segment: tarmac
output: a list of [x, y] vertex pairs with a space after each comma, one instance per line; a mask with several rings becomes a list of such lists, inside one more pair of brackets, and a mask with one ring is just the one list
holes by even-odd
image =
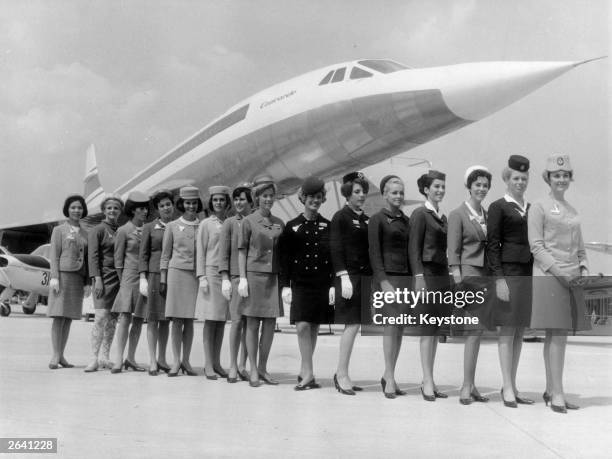
[[[268, 368], [281, 385], [252, 388], [246, 383], [228, 384], [225, 380], [209, 381], [203, 377], [202, 321], [197, 321], [191, 362], [199, 376], [170, 378], [129, 371], [114, 375], [107, 370], [87, 374], [82, 371], [90, 359], [89, 338], [92, 322], [74, 321], [65, 355], [76, 368], [49, 370], [51, 320], [44, 316], [44, 306], [28, 317], [16, 309], [9, 317], [0, 317], [0, 437], [55, 437], [58, 441], [58, 458], [202, 457], [354, 457], [503, 458], [508, 457], [567, 458], [612, 456], [612, 338], [608, 336], [569, 337], [564, 381], [568, 399], [582, 408], [564, 415], [545, 407], [541, 397], [545, 385], [541, 343], [524, 343], [517, 383], [523, 395], [537, 400], [534, 406], [504, 407], [499, 394], [501, 380], [495, 339], [483, 339], [475, 381], [481, 393], [492, 398], [488, 403], [458, 404], [458, 389], [462, 379], [463, 342], [457, 337], [439, 345], [434, 376], [439, 389], [448, 393], [450, 398], [424, 402], [419, 391], [421, 375], [417, 337], [405, 337], [398, 364], [397, 381], [408, 394], [389, 401], [382, 396], [379, 379], [383, 372], [382, 337], [358, 335], [350, 364], [352, 380], [366, 389], [354, 397], [337, 394], [331, 379], [335, 371], [340, 334], [339, 326], [331, 336], [320, 336], [315, 355], [315, 372], [322, 389], [299, 392], [293, 390], [300, 361], [295, 330], [284, 318], [279, 321], [282, 332], [275, 335]], [[136, 357], [140, 365], [148, 362], [145, 330], [144, 326]], [[223, 362], [227, 366], [228, 347], [224, 339]]]

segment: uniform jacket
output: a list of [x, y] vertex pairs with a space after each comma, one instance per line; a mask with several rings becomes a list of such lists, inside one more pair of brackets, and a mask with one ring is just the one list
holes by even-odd
[[331, 222], [320, 215], [314, 220], [308, 220], [302, 214], [287, 223], [283, 232], [280, 244], [281, 250], [281, 270], [280, 283], [281, 287], [288, 287], [297, 281], [304, 280], [310, 283], [317, 283], [322, 289], [331, 287], [333, 282], [333, 270], [330, 249], [330, 238]]
[[265, 219], [259, 210], [257, 210], [243, 219], [241, 236], [239, 239], [238, 249], [247, 249], [247, 257], [246, 270], [253, 272], [278, 273], [280, 266], [279, 241], [284, 227], [283, 221], [273, 215], [269, 216], [270, 222], [266, 224]]
[[219, 237], [219, 257], [218, 268], [220, 273], [224, 272], [228, 272], [230, 276], [239, 276], [238, 255], [238, 244], [242, 229], [242, 225], [244, 218], [241, 214], [238, 214], [225, 220], [223, 223]]
[[92, 277], [102, 276], [104, 268], [115, 270], [114, 255], [114, 244], [117, 227], [103, 220], [101, 223], [88, 232], [88, 254], [89, 276]]
[[219, 261], [219, 244], [220, 234], [223, 222], [214, 214], [200, 222], [196, 236], [196, 252], [198, 255], [196, 261], [196, 274], [198, 278], [206, 275], [206, 266], [218, 267]]
[[118, 229], [116, 234], [114, 254], [115, 268], [120, 269], [129, 269], [137, 271], [138, 270], [140, 245], [142, 234], [142, 227], [136, 227], [130, 220]]
[[528, 235], [531, 249], [537, 265], [543, 272], [548, 271], [553, 265], [557, 265], [561, 269], [580, 266], [588, 267], [578, 212], [566, 201], [558, 202], [550, 196], [533, 204], [529, 212], [528, 221]]
[[171, 268], [195, 271], [196, 241], [196, 234], [199, 223], [197, 219], [193, 222], [188, 222], [181, 217], [167, 224], [162, 244], [162, 253], [160, 259], [160, 270], [165, 270]]
[[423, 274], [423, 263], [425, 262], [448, 266], [447, 252], [447, 232], [448, 226], [446, 216], [439, 217], [431, 210], [424, 206], [415, 209], [410, 217], [409, 232], [409, 241], [408, 246], [411, 269], [414, 275]]
[[81, 227], [74, 231], [72, 226], [67, 222], [53, 228], [50, 244], [50, 258], [51, 278], [59, 278], [59, 271], [76, 272], [80, 272], [87, 278], [87, 233]]
[[527, 223], [527, 216], [530, 207], [528, 203], [525, 215], [516, 203], [501, 198], [491, 203], [488, 210], [487, 233], [487, 245], [486, 252], [489, 268], [494, 276], [503, 276], [502, 263], [531, 263], [533, 259], [529, 245]]
[[347, 205], [334, 214], [331, 223], [331, 228], [330, 241], [332, 262], [335, 274], [346, 271], [350, 274], [358, 274], [367, 275], [371, 274], [371, 270], [368, 249], [368, 230], [367, 230], [369, 218], [365, 213], [357, 214]]
[[401, 210], [399, 214], [394, 214], [384, 207], [370, 219], [368, 226], [369, 255], [373, 273], [375, 280], [379, 282], [385, 278], [385, 273], [389, 273], [410, 275], [410, 267], [408, 251], [409, 231], [409, 219]]
[[[448, 261], [450, 266], [463, 265], [469, 265], [479, 267], [485, 267], [485, 250], [487, 242], [487, 237], [481, 226], [476, 220], [468, 208], [464, 201], [459, 207], [450, 212], [448, 223], [448, 235], [447, 239], [448, 251]], [[485, 223], [487, 220], [487, 214], [483, 207], [483, 212]]]
[[142, 235], [139, 254], [139, 272], [152, 273], [160, 273], [160, 261], [162, 248], [163, 236], [165, 231], [166, 225], [158, 219], [144, 225]]

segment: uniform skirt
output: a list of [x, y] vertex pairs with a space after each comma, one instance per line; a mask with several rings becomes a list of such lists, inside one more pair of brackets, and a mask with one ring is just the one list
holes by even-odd
[[317, 324], [326, 324], [333, 323], [333, 317], [334, 315], [333, 306], [329, 304], [329, 288], [318, 279], [314, 281], [296, 282], [292, 281], [291, 285], [292, 295], [290, 314], [290, 321], [292, 325], [298, 322], [307, 322]]
[[[584, 299], [580, 288], [572, 291], [563, 285], [553, 276], [544, 273], [535, 265], [533, 281], [533, 301], [531, 321], [530, 327], [540, 329], [556, 329], [580, 331], [591, 329], [590, 318], [587, 317]], [[580, 271], [579, 265], [564, 268], [572, 275], [579, 275]]]
[[59, 282], [60, 290], [58, 294], [51, 290], [49, 296], [47, 316], [52, 317], [61, 317], [76, 320], [81, 319], [84, 293], [85, 280], [81, 272], [68, 272], [60, 271]]
[[119, 291], [115, 299], [111, 312], [116, 313], [133, 313], [134, 317], [145, 318], [146, 316], [146, 298], [140, 294], [139, 287], [139, 274], [136, 269], [126, 268], [122, 272], [121, 282]]
[[160, 280], [161, 276], [160, 273], [152, 273], [154, 272], [148, 274], [148, 291], [146, 316], [147, 320], [166, 320], [165, 313], [165, 298], [160, 293]]
[[229, 301], [222, 295], [221, 286], [222, 279], [218, 271], [218, 267], [214, 266], [206, 266], [206, 277], [208, 281], [208, 290], [205, 294], [198, 287], [198, 293], [196, 305], [196, 310], [202, 310], [202, 316], [204, 320], [221, 321], [227, 321], [229, 318]]
[[195, 308], [197, 295], [199, 287], [197, 278], [194, 270], [186, 270], [174, 268], [169, 268], [167, 276], [167, 290], [165, 316], [170, 319], [174, 318], [181, 319], [195, 319]]
[[[390, 303], [384, 302], [383, 306], [379, 308], [372, 308], [372, 314], [381, 314], [384, 318], [394, 317], [401, 318], [402, 314], [407, 314], [411, 312], [410, 305], [404, 301]], [[407, 275], [403, 275], [395, 273], [386, 273], [385, 277], [390, 283], [393, 289], [398, 289], [402, 291], [405, 289], [412, 290], [412, 277]], [[378, 282], [373, 282], [373, 292], [383, 290]]]
[[493, 302], [493, 311], [494, 325], [500, 326], [517, 327], [530, 327], [532, 304], [532, 279], [533, 267], [532, 263], [502, 263], [503, 272], [508, 286], [510, 298], [508, 302], [500, 301], [495, 294]]
[[100, 298], [96, 298], [95, 293], [93, 295], [94, 309], [105, 309], [110, 311], [113, 306], [116, 297], [119, 291], [120, 285], [119, 278], [115, 269], [107, 267], [103, 267], [102, 270], [103, 294]]
[[247, 275], [249, 295], [246, 299], [243, 314], [248, 317], [273, 318], [280, 317], [284, 314], [278, 286], [278, 274], [247, 271]]
[[362, 324], [362, 278], [362, 274], [348, 274], [353, 288], [353, 296], [349, 299], [342, 298], [341, 278], [337, 276], [334, 281], [335, 293], [334, 323], [339, 324]]
[[246, 304], [246, 299], [238, 294], [238, 288], [240, 277], [238, 276], [232, 276], [231, 281], [232, 287], [232, 291], [230, 300], [229, 305], [229, 311], [231, 320], [233, 321], [242, 320], [244, 308]]
[[456, 306], [453, 310], [454, 317], [478, 318], [478, 324], [470, 324], [454, 325], [452, 328], [453, 334], [460, 335], [479, 334], [485, 330], [494, 330], [491, 302], [492, 297], [495, 293], [495, 286], [492, 282], [487, 269], [486, 268], [469, 265], [461, 265], [462, 281], [455, 289], [455, 295], [458, 295], [460, 291], [465, 293], [470, 292], [483, 298], [482, 302], [476, 300], [465, 303], [462, 307]]
[[417, 325], [414, 327], [407, 327], [418, 331], [419, 335], [427, 336], [436, 335], [446, 335], [450, 334], [450, 325], [445, 324], [441, 325], [426, 323], [421, 323], [420, 318], [421, 314], [428, 314], [428, 317], [444, 318], [449, 317], [452, 313], [452, 305], [447, 304], [443, 301], [439, 301], [440, 293], [442, 297], [451, 289], [451, 282], [447, 265], [428, 262], [423, 262], [423, 274], [427, 292], [440, 292], [436, 295], [429, 295], [427, 301], [417, 304], [411, 313], [417, 317]]

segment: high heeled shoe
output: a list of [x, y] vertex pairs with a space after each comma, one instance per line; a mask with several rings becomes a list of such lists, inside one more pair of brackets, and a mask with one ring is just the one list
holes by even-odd
[[170, 377], [178, 377], [178, 374], [180, 370], [180, 366], [175, 372], [171, 370], [168, 371], [167, 376]]
[[337, 391], [342, 394], [345, 395], [356, 395], [354, 390], [352, 389], [343, 389], [340, 385], [337, 378], [337, 374], [334, 374], [333, 379], [334, 385]]
[[259, 378], [264, 381], [265, 384], [272, 385], [279, 385], [279, 382], [273, 379], [265, 374], [261, 373], [259, 373]]
[[396, 397], [395, 391], [390, 393], [386, 392], [385, 390], [387, 383], [383, 376], [382, 378], [381, 376], [380, 384], [381, 383], [382, 390], [385, 397], [386, 398], [391, 399], [395, 399]]
[[500, 392], [501, 394], [502, 401], [504, 405], [504, 406], [512, 408], [517, 408], [518, 406], [516, 401], [506, 401], [503, 396], [503, 387]]
[[[546, 392], [544, 392], [542, 396], [546, 407], [552, 400], [552, 396]], [[577, 410], [581, 408], [577, 405], [567, 402], [565, 402], [565, 408], [568, 410]]]
[[301, 384], [303, 380], [297, 385], [294, 388], [295, 391], [303, 391], [313, 389], [317, 389], [321, 387], [320, 384], [316, 383], [316, 381], [314, 377], [312, 380], [304, 384]]
[[461, 398], [460, 396], [459, 400], [460, 404], [464, 405], [468, 405], [472, 404], [474, 400], [473, 399], [471, 395], [469, 398]]
[[88, 365], [84, 370], [84, 372], [95, 372], [98, 370], [99, 366], [99, 364], [97, 360]]
[[565, 414], [567, 413], [567, 410], [565, 406], [563, 405], [556, 405], [551, 402], [551, 408], [553, 412]]
[[448, 396], [446, 393], [440, 392], [439, 391], [434, 389], [434, 394], [435, 398], [440, 398], [444, 399], [449, 397]]
[[158, 376], [159, 374], [159, 370], [157, 369], [155, 370], [148, 370], [149, 377], [150, 376]]
[[59, 363], [58, 361], [59, 366], [60, 366], [64, 368], [73, 368], [74, 366], [75, 365], [71, 364], [65, 360], [60, 359]]
[[211, 380], [217, 380], [218, 378], [219, 377], [215, 374], [210, 375], [206, 373], [206, 370], [204, 370], [204, 374], [206, 378], [206, 379]]
[[213, 366], [213, 369], [214, 373], [215, 373], [222, 378], [226, 378], [228, 377], [228, 373], [222, 368], [214, 368]]
[[433, 402], [436, 400], [436, 396], [434, 395], [428, 395], [424, 393], [423, 385], [422, 387], [421, 385], [420, 389], [422, 396], [425, 401]]
[[158, 369], [166, 373], [168, 373], [170, 371], [170, 367], [165, 365], [163, 365], [158, 361], [156, 361]]
[[197, 373], [191, 369], [189, 369], [183, 364], [182, 363], [179, 369], [183, 372], [181, 373], [186, 374], [189, 376], [197, 376]]
[[488, 397], [480, 395], [474, 391], [472, 391], [470, 395], [470, 396], [474, 401], [479, 402], [485, 403], [489, 401], [490, 400]]
[[54, 370], [59, 369], [59, 364], [55, 364], [49, 363], [48, 368]]
[[111, 374], [118, 374], [122, 372], [122, 367], [118, 367], [120, 368], [111, 368], [110, 371]]
[[262, 384], [260, 380], [254, 381], [253, 381], [249, 379], [249, 386], [252, 387], [256, 388], [261, 386]]
[[531, 405], [535, 403], [535, 401], [534, 400], [524, 397], [520, 397], [516, 395], [515, 396], [516, 401], [518, 404]]
[[139, 372], [144, 372], [145, 370], [146, 369], [135, 364], [127, 359], [125, 359], [123, 364], [123, 368], [126, 370], [131, 369], [134, 371]]
[[245, 369], [241, 370], [238, 370], [238, 377], [243, 381], [247, 381], [249, 380], [249, 376]]

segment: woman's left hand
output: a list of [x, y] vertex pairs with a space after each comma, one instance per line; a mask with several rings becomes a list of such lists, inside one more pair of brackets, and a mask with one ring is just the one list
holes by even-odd
[[91, 285], [85, 285], [83, 291], [84, 289], [84, 297], [87, 298], [91, 295], [92, 291]]
[[59, 281], [60, 280], [56, 278], [52, 278], [49, 283], [50, 289], [56, 294], [58, 294], [60, 290]]
[[335, 303], [335, 289], [334, 287], [330, 287], [328, 296], [330, 305], [334, 305]]

